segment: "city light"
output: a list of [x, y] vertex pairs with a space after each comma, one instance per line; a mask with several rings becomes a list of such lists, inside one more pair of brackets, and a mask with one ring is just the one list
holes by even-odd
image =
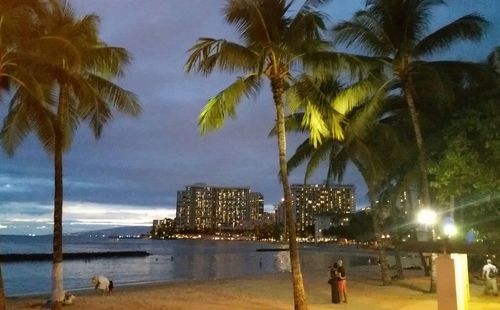
[[457, 227], [452, 223], [446, 223], [443, 227], [443, 231], [446, 236], [451, 237], [455, 236], [457, 233]]
[[437, 214], [434, 210], [430, 209], [423, 209], [419, 211], [417, 215], [417, 222], [424, 225], [433, 225], [436, 223], [437, 219]]

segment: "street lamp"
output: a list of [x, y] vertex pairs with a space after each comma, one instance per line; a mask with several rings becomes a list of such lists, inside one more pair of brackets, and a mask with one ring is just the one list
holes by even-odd
[[454, 237], [457, 233], [457, 227], [452, 223], [446, 223], [443, 227], [443, 233], [449, 238]]
[[434, 210], [426, 208], [420, 210], [417, 215], [417, 222], [424, 225], [429, 226], [431, 226], [435, 224], [437, 220], [437, 214]]

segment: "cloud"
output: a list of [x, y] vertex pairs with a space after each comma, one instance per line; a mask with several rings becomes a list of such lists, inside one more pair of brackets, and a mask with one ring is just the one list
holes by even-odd
[[[95, 203], [72, 201], [64, 201], [63, 214], [63, 224], [64, 232], [69, 233], [83, 230], [121, 226], [151, 226], [154, 219], [161, 219], [167, 217], [171, 218], [175, 217], [175, 209], [169, 208], [162, 208], [154, 206], [118, 204]], [[8, 230], [8, 233], [32, 233], [35, 229], [38, 234], [47, 233], [52, 233], [53, 220], [52, 216], [53, 208], [51, 205], [39, 204], [33, 202], [25, 203], [16, 203], [4, 204], [0, 205], [0, 212], [4, 215], [0, 223], [2, 229]]]

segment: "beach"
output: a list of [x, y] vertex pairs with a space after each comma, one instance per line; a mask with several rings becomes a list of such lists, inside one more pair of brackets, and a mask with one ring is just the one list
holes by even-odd
[[[293, 299], [290, 273], [280, 273], [225, 279], [150, 284], [121, 287], [117, 286], [111, 294], [104, 296], [94, 291], [75, 291], [76, 298], [73, 304], [64, 308], [75, 310], [101, 309], [112, 310], [158, 310], [207, 309], [211, 310], [240, 309], [293, 309]], [[330, 288], [327, 282], [329, 273], [317, 271], [303, 273], [309, 309], [333, 309], [337, 307], [344, 309], [375, 310], [379, 309], [426, 310], [437, 309], [436, 294], [430, 294], [425, 292], [429, 284], [428, 278], [424, 277], [422, 270], [405, 270], [406, 279], [397, 281], [391, 286], [380, 286], [378, 267], [373, 265], [348, 268], [348, 303], [337, 305], [330, 303]], [[471, 281], [470, 289], [471, 295], [469, 310], [495, 310], [500, 308], [500, 297], [482, 295], [483, 287], [476, 281]], [[44, 296], [22, 297], [8, 298], [7, 305], [8, 310], [43, 309]]]

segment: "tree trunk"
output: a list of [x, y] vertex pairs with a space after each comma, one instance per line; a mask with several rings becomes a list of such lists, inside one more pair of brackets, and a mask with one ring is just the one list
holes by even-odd
[[6, 303], [4, 289], [2, 273], [1, 266], [1, 261], [0, 263], [0, 310], [6, 310]]
[[396, 278], [399, 279], [404, 279], [404, 270], [402, 264], [401, 257], [401, 253], [398, 246], [394, 246], [394, 252], [396, 268], [396, 273], [397, 271]]
[[378, 263], [380, 267], [382, 284], [385, 285], [392, 285], [392, 280], [390, 274], [390, 270], [386, 252], [385, 249], [385, 241], [381, 237], [383, 233], [383, 224], [384, 218], [381, 211], [377, 205], [373, 197], [370, 197], [370, 202], [372, 209], [374, 213], [372, 217], [373, 224], [376, 240], [378, 247]]
[[[425, 207], [431, 207], [431, 202], [427, 172], [426, 155], [423, 141], [423, 137], [420, 126], [414, 100], [414, 89], [411, 77], [409, 77], [405, 80], [403, 80], [403, 88], [406, 100], [409, 110], [413, 126], [419, 154], [418, 158], [421, 178], [421, 184], [422, 202]], [[430, 266], [431, 268], [431, 275], [429, 292], [433, 293], [436, 292], [436, 273], [435, 268], [436, 266], [435, 259], [437, 255], [433, 254], [432, 253]]]
[[303, 283], [298, 246], [296, 239], [296, 228], [295, 215], [292, 209], [291, 196], [291, 191], [288, 179], [286, 152], [285, 116], [284, 107], [282, 97], [284, 91], [283, 78], [271, 78], [271, 87], [273, 94], [273, 98], [275, 105], [277, 120], [279, 156], [280, 176], [283, 189], [286, 214], [286, 221], [289, 240], [289, 249], [293, 281], [293, 289], [295, 309], [300, 310], [307, 309], [306, 297]]
[[415, 135], [418, 150], [419, 154], [418, 158], [421, 178], [421, 184], [422, 202], [425, 207], [431, 207], [431, 200], [430, 195], [426, 161], [426, 155], [423, 140], [423, 136], [421, 130], [417, 112], [414, 100], [414, 95], [413, 86], [411, 78], [409, 78], [403, 82], [403, 86], [405, 97], [409, 110]]
[[60, 310], [62, 307], [62, 302], [64, 298], [63, 279], [63, 261], [62, 238], [63, 185], [63, 157], [62, 134], [59, 122], [55, 119], [54, 124], [54, 168], [55, 172], [54, 185], [54, 219], [53, 242], [53, 254], [52, 277], [52, 292], [51, 301], [52, 303], [51, 310]]
[[389, 262], [388, 264], [387, 254], [385, 250], [385, 243], [381, 237], [382, 231], [382, 222], [381, 224], [382, 219], [377, 210], [377, 206], [372, 203], [372, 209], [375, 213], [373, 217], [372, 216], [373, 222], [375, 235], [378, 246], [378, 262], [381, 271], [381, 275], [382, 285], [391, 285], [392, 281], [390, 273]]
[[424, 274], [425, 276], [429, 276], [431, 275], [430, 266], [428, 263], [426, 256], [421, 252], [419, 252], [420, 260], [421, 258], [421, 263], [424, 269]]

